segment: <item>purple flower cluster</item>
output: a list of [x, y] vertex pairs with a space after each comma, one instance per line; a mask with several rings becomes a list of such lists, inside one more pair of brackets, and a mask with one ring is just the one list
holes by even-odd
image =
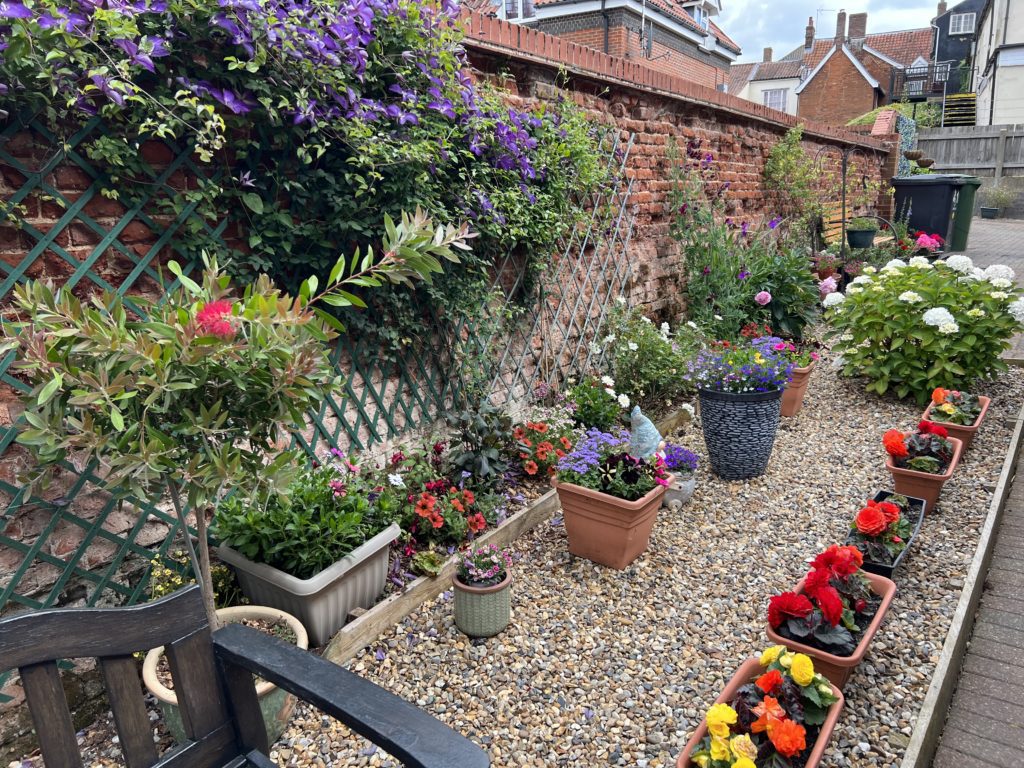
[[693, 452], [681, 446], [671, 443], [667, 443], [664, 450], [664, 461], [666, 469], [671, 472], [692, 472], [696, 470], [698, 463], [698, 456]]
[[612, 449], [621, 447], [628, 443], [628, 434], [622, 431], [618, 436], [603, 432], [596, 428], [592, 428], [587, 431], [586, 435], [577, 442], [573, 450], [560, 459], [556, 466], [559, 473], [574, 473], [578, 475], [584, 475], [597, 469]]
[[791, 378], [793, 366], [786, 357], [772, 348], [781, 340], [775, 337], [762, 337], [751, 341], [738, 343], [718, 342], [710, 348], [701, 351], [690, 361], [687, 377], [697, 388], [736, 393], [770, 391], [782, 388]]

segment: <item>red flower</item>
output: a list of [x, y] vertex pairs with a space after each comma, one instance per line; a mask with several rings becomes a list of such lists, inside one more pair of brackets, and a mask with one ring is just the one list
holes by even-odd
[[766, 694], [770, 695], [775, 694], [777, 690], [781, 687], [784, 681], [783, 677], [778, 670], [772, 669], [758, 678], [755, 684]]
[[559, 438], [559, 440], [566, 451], [571, 450], [572, 444], [570, 440], [567, 437], [563, 436]]
[[898, 505], [890, 502], [881, 502], [876, 504], [885, 517], [889, 525], [898, 522], [900, 518], [900, 509]]
[[542, 423], [537, 423], [532, 426], [535, 431], [541, 434], [545, 434], [548, 430], [549, 426], [547, 423], [541, 422]]
[[814, 568], [826, 569], [834, 576], [841, 578], [848, 577], [857, 571], [863, 563], [863, 555], [855, 546], [845, 546], [833, 545], [817, 556], [813, 562]]
[[855, 613], [862, 613], [866, 609], [867, 605], [867, 601], [863, 598], [859, 598], [855, 601], [854, 608]]
[[433, 451], [435, 455], [439, 455], [443, 453], [445, 446], [443, 442], [436, 442], [433, 446]]
[[485, 528], [487, 524], [485, 519], [481, 513], [477, 513], [467, 518], [468, 527], [473, 533], [477, 533]]
[[228, 300], [219, 300], [207, 303], [197, 312], [196, 319], [197, 326], [202, 334], [215, 336], [223, 338], [232, 338], [235, 331], [229, 319], [232, 315], [232, 302]]
[[524, 469], [528, 475], [535, 475], [538, 470], [538, 466], [536, 462], [532, 461], [527, 461], [524, 465]]
[[441, 528], [444, 524], [444, 518], [438, 513], [435, 512], [431, 514], [430, 520], [432, 524], [435, 529]]
[[905, 437], [903, 433], [898, 430], [893, 429], [886, 432], [883, 436], [883, 444], [887, 452], [895, 459], [899, 459], [907, 457], [909, 453], [904, 441]]
[[833, 627], [838, 625], [841, 621], [843, 610], [843, 604], [842, 599], [837, 590], [830, 586], [820, 590], [815, 595], [815, 601], [823, 616]]
[[867, 506], [859, 511], [855, 519], [855, 524], [858, 531], [862, 534], [873, 537], [880, 535], [888, 528], [889, 522], [883, 511], [877, 506]]
[[806, 618], [813, 610], [813, 606], [806, 595], [788, 592], [771, 597], [768, 610], [768, 619], [770, 626], [774, 629], [790, 618]]
[[525, 430], [521, 427], [516, 427], [513, 431], [512, 435], [514, 439], [518, 441], [523, 439], [526, 435]]
[[806, 749], [806, 731], [803, 726], [790, 719], [785, 719], [776, 723], [774, 727], [768, 729], [769, 737], [772, 744], [779, 753], [785, 757], [790, 758], [800, 754]]
[[805, 580], [803, 589], [804, 593], [813, 598], [819, 590], [831, 587], [831, 583], [832, 573], [826, 569], [815, 569], [808, 574]]
[[942, 438], [948, 437], [948, 432], [946, 428], [923, 419], [918, 426], [918, 431], [922, 434], [932, 434]]
[[450, 504], [452, 508], [461, 513], [465, 513], [465, 508], [461, 502], [456, 498], [450, 499]]
[[474, 493], [470, 490], [467, 489], [462, 492], [463, 499], [463, 503], [467, 505], [473, 505], [475, 502], [475, 497]]

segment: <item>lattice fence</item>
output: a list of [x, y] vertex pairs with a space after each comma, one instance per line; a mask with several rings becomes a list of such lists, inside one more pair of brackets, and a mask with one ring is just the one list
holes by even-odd
[[[310, 416], [310, 431], [296, 440], [311, 454], [329, 448], [366, 449], [433, 422], [446, 411], [463, 403], [471, 389], [464, 375], [464, 354], [481, 364], [482, 380], [496, 402], [519, 401], [542, 383], [554, 386], [596, 362], [590, 342], [598, 336], [611, 299], [623, 292], [631, 272], [626, 252], [635, 218], [629, 203], [632, 183], [624, 174], [632, 143], [611, 132], [603, 143], [617, 181], [587, 202], [590, 218], [569, 237], [537, 284], [536, 302], [516, 310], [524, 274], [514, 252], [495, 265], [492, 297], [475, 322], [441, 333], [396, 361], [386, 360], [366, 337], [342, 337], [333, 354], [346, 383]], [[196, 268], [195, 254], [182, 252], [174, 236], [182, 227], [201, 228], [213, 243], [223, 244], [226, 222], [206, 223], [188, 206], [176, 217], [167, 217], [164, 202], [210, 171], [193, 163], [188, 148], [167, 144], [166, 160], [133, 190], [133, 203], [122, 205], [101, 197], [110, 180], [82, 151], [83, 142], [103, 131], [99, 118], [69, 136], [56, 136], [38, 120], [12, 121], [0, 134], [0, 308], [6, 307], [15, 284], [43, 275], [85, 294], [105, 289], [127, 296], [158, 291], [157, 266], [173, 255], [188, 273]], [[158, 499], [113, 501], [99, 489], [95, 475], [87, 467], [63, 466], [49, 489], [30, 499], [16, 476], [29, 465], [26, 453], [14, 443], [18, 418], [15, 393], [26, 388], [10, 371], [12, 357], [0, 360], [0, 381], [6, 392], [0, 407], [0, 572], [6, 580], [0, 591], [0, 612], [78, 602], [89, 604], [128, 603], [143, 599], [150, 558], [168, 552], [178, 532], [175, 517]]]

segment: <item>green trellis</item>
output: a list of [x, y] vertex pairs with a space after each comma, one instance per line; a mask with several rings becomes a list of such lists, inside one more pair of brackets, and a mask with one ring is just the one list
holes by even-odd
[[[318, 411], [309, 413], [310, 430], [295, 439], [311, 456], [332, 448], [363, 450], [435, 421], [446, 411], [462, 403], [471, 389], [462, 370], [460, 353], [474, 353], [487, 364], [473, 376], [501, 400], [515, 400], [541, 383], [551, 385], [594, 364], [597, 353], [588, 342], [597, 337], [610, 299], [624, 292], [631, 269], [626, 253], [635, 214], [628, 204], [633, 183], [624, 174], [632, 143], [613, 132], [604, 137], [609, 167], [616, 171], [616, 182], [586, 202], [591, 214], [553, 258], [533, 306], [518, 309], [510, 328], [495, 319], [510, 315], [523, 277], [513, 253], [495, 266], [494, 287], [499, 298], [482, 307], [478, 324], [466, 323], [412, 347], [401, 360], [387, 360], [367, 337], [341, 337], [332, 356], [344, 378], [343, 390], [326, 398]], [[87, 213], [90, 202], [110, 186], [108, 176], [81, 152], [82, 143], [103, 134], [102, 120], [96, 117], [69, 136], [58, 136], [37, 119], [11, 120], [0, 132], [0, 233], [18, 230], [21, 246], [0, 242], [0, 307], [8, 305], [12, 288], [34, 275], [37, 262], [46, 261], [48, 273], [69, 272], [62, 282], [84, 291], [113, 290], [124, 296], [158, 284], [157, 264], [172, 252], [187, 274], [196, 269], [195, 255], [182, 250], [174, 235], [184, 227], [201, 227], [213, 244], [222, 243], [226, 222], [210, 223], [195, 214], [195, 202], [169, 221], [159, 203], [177, 193], [171, 183], [180, 174], [217, 180], [208, 169], [193, 162], [189, 148], [168, 142], [171, 160], [140, 183], [115, 223], [105, 226]], [[64, 465], [60, 495], [27, 496], [25, 488], [7, 476], [0, 476], [0, 552], [20, 563], [0, 590], [0, 612], [48, 607], [83, 598], [86, 604], [131, 603], [144, 599], [151, 558], [168, 554], [180, 532], [176, 517], [156, 499], [125, 499], [135, 523], [126, 531], [111, 530], [121, 503], [98, 494], [99, 480], [90, 469]], [[52, 179], [60, 169], [76, 169], [90, 180], [86, 189], [71, 195]], [[16, 451], [17, 423], [0, 427], [0, 459], [11, 466]], [[42, 200], [56, 204], [63, 212], [55, 224], [43, 225], [25, 210]], [[142, 224], [157, 237], [143, 247], [123, 242], [121, 235], [133, 221]], [[138, 541], [148, 522], [166, 526], [166, 538], [148, 547]], [[13, 355], [0, 360], [0, 382], [20, 392], [26, 386], [10, 373]], [[31, 511], [39, 526], [36, 536], [14, 535], [22, 515]], [[94, 245], [72, 247], [65, 233], [73, 227], [91, 233]], [[110, 554], [98, 565], [89, 564], [87, 554], [95, 543], [104, 545]], [[73, 552], [53, 552], [58, 533], [78, 542]], [[51, 573], [42, 592], [32, 592], [32, 574], [42, 570]], [[83, 514], [77, 502], [85, 494], [102, 499], [98, 507]]]

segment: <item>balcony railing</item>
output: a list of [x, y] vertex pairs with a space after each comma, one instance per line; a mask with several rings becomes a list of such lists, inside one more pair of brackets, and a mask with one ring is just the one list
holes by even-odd
[[925, 99], [959, 91], [959, 69], [957, 61], [947, 61], [918, 66], [914, 66], [901, 70], [893, 70], [890, 91], [892, 100], [907, 99], [912, 101]]

